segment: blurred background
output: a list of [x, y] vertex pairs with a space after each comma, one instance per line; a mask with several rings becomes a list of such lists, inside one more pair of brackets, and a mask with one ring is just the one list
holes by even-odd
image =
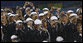
[[[76, 11], [76, 9], [82, 7], [82, 1], [31, 1], [29, 2], [33, 2], [35, 6], [37, 6], [41, 9], [45, 7], [48, 7], [49, 8], [54, 5], [56, 7], [62, 8], [60, 9], [66, 11], [70, 9], [74, 11], [75, 13]], [[15, 8], [17, 6], [23, 6], [25, 2], [26, 1], [1, 1], [1, 8], [8, 7]]]

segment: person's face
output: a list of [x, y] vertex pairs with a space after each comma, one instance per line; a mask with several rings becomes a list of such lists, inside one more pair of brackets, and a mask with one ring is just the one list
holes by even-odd
[[64, 11], [61, 11], [61, 14], [64, 14]]
[[15, 20], [19, 20], [17, 15], [16, 17], [15, 15]]
[[31, 6], [34, 6], [33, 3], [30, 3]]
[[78, 29], [80, 29], [81, 25], [81, 23], [78, 23], [77, 26]]
[[82, 29], [82, 25], [83, 24], [79, 23], [77, 25], [77, 30], [81, 33], [82, 32], [81, 27]]
[[65, 16], [63, 16], [62, 19], [63, 22], [65, 22], [69, 19]]
[[52, 20], [50, 21], [51, 25], [55, 25], [56, 24], [56, 20]]
[[7, 22], [5, 16], [1, 16], [1, 22], [4, 24]]
[[29, 13], [31, 12], [29, 8], [27, 11], [26, 9], [26, 13], [29, 14], [31, 14]]
[[80, 12], [82, 12], [82, 8], [80, 8]]
[[77, 18], [76, 17], [72, 17], [70, 20], [74, 23], [78, 22], [77, 21]]
[[32, 26], [33, 22], [32, 21], [28, 21], [27, 24], [28, 25]]
[[20, 28], [24, 25], [21, 23], [17, 24], [18, 27]]
[[35, 19], [33, 20], [37, 19], [37, 15], [34, 15], [33, 13], [32, 18], [33, 19]]
[[12, 16], [11, 19], [14, 20], [15, 20], [14, 16]]
[[43, 16], [42, 16], [39, 17], [41, 21], [43, 18]]
[[39, 16], [35, 15], [35, 20], [38, 18], [38, 17]]
[[44, 27], [47, 27], [47, 22], [43, 21], [42, 22]]
[[40, 11], [38, 10], [40, 9], [36, 8], [36, 12]]
[[79, 19], [82, 20], [82, 15], [79, 15]]
[[7, 12], [3, 12], [3, 14], [7, 14]]
[[35, 15], [33, 13], [32, 18], [35, 18]]
[[22, 11], [21, 10], [17, 10], [16, 13], [18, 14], [22, 14]]
[[25, 5], [28, 5], [28, 2], [25, 2]]
[[43, 19], [47, 19], [46, 18], [44, 14]]
[[44, 15], [45, 20], [47, 17], [47, 15]]
[[78, 13], [81, 13], [82, 12], [82, 8], [81, 7], [78, 11]]
[[50, 17], [50, 12], [48, 12], [47, 17]]

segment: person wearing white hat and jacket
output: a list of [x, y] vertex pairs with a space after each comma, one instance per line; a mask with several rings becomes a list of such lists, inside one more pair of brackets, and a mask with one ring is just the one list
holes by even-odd
[[35, 42], [40, 42], [49, 41], [48, 36], [49, 38], [48, 31], [47, 33], [46, 29], [42, 28], [42, 21], [38, 19], [37, 18], [34, 22], [35, 27], [36, 25], [35, 30], [35, 34], [36, 32], [34, 39]]
[[19, 39], [20, 37], [20, 42], [24, 42], [26, 37], [25, 36], [25, 30], [26, 32], [24, 25], [23, 26], [23, 21], [21, 20], [17, 20], [16, 22], [16, 26], [15, 30], [16, 30], [15, 34], [18, 35]]
[[50, 34], [50, 38], [51, 42], [56, 42], [56, 40], [55, 40], [57, 36], [58, 24], [57, 26], [58, 18], [56, 16], [52, 16], [50, 19], [50, 24], [47, 29], [48, 29], [48, 30]]
[[33, 35], [34, 29], [33, 21], [35, 21], [31, 18], [27, 18], [25, 22], [26, 22], [25, 28], [26, 32], [26, 35], [25, 42], [31, 42], [33, 39], [34, 33]]

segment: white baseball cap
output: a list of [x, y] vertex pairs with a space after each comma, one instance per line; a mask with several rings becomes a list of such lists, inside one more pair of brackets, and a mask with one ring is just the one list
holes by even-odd
[[45, 15], [49, 12], [47, 11], [45, 11], [44, 14]]
[[74, 17], [78, 18], [77, 14], [73, 13], [74, 14], [70, 14], [69, 17], [76, 16]]
[[58, 42], [60, 42], [64, 40], [63, 37], [59, 36], [56, 38], [57, 43]]
[[78, 12], [80, 8], [79, 8], [75, 11]]
[[26, 21], [27, 22], [31, 20], [32, 21], [34, 20], [30, 18], [27, 18]]
[[55, 16], [53, 16], [49, 19], [52, 20], [57, 20], [59, 19]]
[[15, 16], [15, 14], [11, 14], [8, 16]]
[[42, 21], [38, 19], [37, 18], [34, 22], [34, 24], [42, 24]]
[[11, 15], [13, 13], [8, 13], [8, 15]]
[[40, 13], [39, 16], [44, 16], [44, 13]]
[[17, 19], [16, 24], [22, 23], [22, 20], [18, 20]]
[[35, 15], [38, 13], [34, 12], [30, 12], [32, 13], [30, 15], [36, 14]]
[[47, 8], [43, 8], [43, 10], [50, 10]]
[[11, 39], [13, 39], [17, 38], [17, 35], [13, 35], [12, 34]]
[[73, 10], [68, 10], [67, 13], [74, 12]]

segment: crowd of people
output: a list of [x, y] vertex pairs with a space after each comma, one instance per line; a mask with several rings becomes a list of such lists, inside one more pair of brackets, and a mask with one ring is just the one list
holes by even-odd
[[[6, 8], [8, 7], [2, 8], [1, 9], [1, 42], [82, 42], [82, 8], [78, 8], [76, 11], [76, 12], [75, 14], [73, 10], [69, 10], [65, 12], [63, 11], [62, 10], [59, 14], [60, 8], [54, 8], [53, 5], [50, 9], [48, 8], [39, 9], [39, 8], [34, 6], [34, 3], [30, 2], [25, 2], [23, 6], [22, 7], [20, 6], [16, 6], [16, 9], [14, 9], [16, 12], [13, 11], [12, 8]], [[53, 10], [56, 10], [56, 14], [53, 14]], [[42, 12], [39, 11], [43, 10], [42, 11]]]

